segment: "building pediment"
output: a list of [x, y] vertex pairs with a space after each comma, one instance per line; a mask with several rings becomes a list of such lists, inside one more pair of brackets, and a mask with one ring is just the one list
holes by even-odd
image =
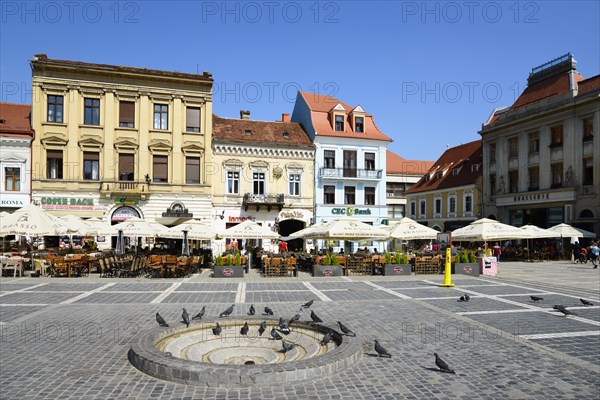
[[150, 142], [148, 147], [151, 152], [171, 152], [172, 148], [172, 147], [171, 143], [166, 140], [162, 139], [155, 139]]
[[88, 137], [82, 139], [78, 141], [78, 145], [82, 148], [93, 148], [98, 149], [103, 147], [104, 146], [104, 142], [99, 138], [101, 137]]
[[139, 145], [138, 144], [137, 139], [131, 138], [123, 138], [115, 141], [114, 146], [117, 149], [138, 149]]
[[5, 163], [24, 163], [26, 162], [26, 158], [12, 153], [7, 153], [9, 154], [3, 154], [0, 158], [0, 162]]
[[243, 166], [243, 162], [237, 159], [228, 159], [223, 162], [223, 165], [227, 167], [231, 167], [242, 168]]
[[342, 103], [339, 103], [329, 111], [334, 112], [340, 112], [344, 113], [346, 112], [345, 108], [340, 104]]
[[64, 136], [59, 134], [54, 134], [56, 135], [50, 135], [46, 136], [43, 138], [41, 140], [42, 145], [46, 147], [51, 146], [65, 146], [67, 145], [69, 140]]
[[259, 161], [255, 161], [248, 164], [251, 168], [264, 169], [268, 169], [269, 165], [267, 162], [260, 160]]
[[196, 142], [185, 141], [182, 146], [181, 148], [184, 153], [200, 153], [204, 151], [204, 147], [200, 143]]
[[351, 113], [356, 114], [365, 114], [365, 112], [360, 105], [357, 105], [351, 112]]

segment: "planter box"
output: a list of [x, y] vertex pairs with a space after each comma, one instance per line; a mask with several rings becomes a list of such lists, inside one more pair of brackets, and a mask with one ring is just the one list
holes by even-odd
[[341, 266], [330, 266], [318, 265], [314, 265], [313, 268], [313, 276], [317, 277], [324, 276], [343, 276], [342, 270]]
[[457, 263], [455, 264], [454, 265], [454, 269], [456, 274], [460, 274], [472, 276], [477, 276], [478, 278], [480, 271], [480, 267], [478, 263]]
[[382, 273], [384, 276], [405, 275], [411, 275], [412, 273], [412, 265], [410, 264], [385, 264], [383, 269], [382, 267]]
[[244, 274], [244, 266], [214, 266], [214, 278], [243, 278]]

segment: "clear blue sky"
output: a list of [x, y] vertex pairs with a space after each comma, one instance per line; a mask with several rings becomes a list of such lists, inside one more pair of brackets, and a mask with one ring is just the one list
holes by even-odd
[[529, 72], [532, 68], [568, 52], [575, 54], [580, 74], [588, 78], [600, 72], [600, 9], [598, 1], [460, 1], [456, 2], [382, 1], [286, 2], [282, 1], [232, 2], [213, 1], [195, 2], [83, 2], [37, 2], [3, 1], [0, 40], [0, 61], [1, 101], [30, 103], [31, 72], [28, 62], [36, 53], [45, 53], [52, 58], [190, 72], [210, 71], [215, 78], [214, 113], [224, 117], [239, 117], [239, 109], [249, 109], [253, 119], [276, 120], [285, 112], [291, 113], [297, 88], [332, 95], [351, 105], [359, 104], [374, 116], [380, 129], [395, 140], [389, 148], [405, 158], [436, 160], [447, 147], [479, 139], [477, 132], [495, 107], [511, 104], [523, 89]]

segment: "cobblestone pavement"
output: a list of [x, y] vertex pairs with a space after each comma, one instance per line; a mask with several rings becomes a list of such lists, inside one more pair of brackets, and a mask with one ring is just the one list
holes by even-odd
[[[318, 278], [302, 273], [296, 278], [262, 278], [254, 270], [242, 279], [214, 279], [208, 270], [187, 279], [104, 279], [93, 276], [85, 278], [1, 278], [0, 287], [0, 399], [7, 399], [254, 399], [506, 399], [597, 399], [600, 389], [600, 271], [565, 262], [534, 263], [501, 263], [497, 277], [453, 276], [454, 288], [438, 287], [444, 278], [439, 275], [396, 277], [367, 276]], [[307, 383], [241, 388], [187, 386], [155, 379], [140, 372], [128, 363], [127, 354], [132, 337], [141, 330], [160, 329], [153, 318], [157, 311], [176, 326], [184, 306], [193, 314], [205, 304], [207, 316], [214, 317], [232, 303], [236, 304], [233, 316], [243, 318], [251, 302], [259, 311], [267, 304], [279, 315], [288, 318], [308, 299], [315, 299], [313, 308], [328, 325], [340, 320], [356, 332], [364, 344], [365, 354], [352, 368]], [[456, 371], [456, 375], [436, 372], [433, 352], [439, 353]], [[394, 356], [390, 359], [376, 357], [372, 347], [375, 337]], [[578, 315], [566, 317], [552, 309], [553, 304], [563, 304]], [[456, 301], [464, 292], [472, 296], [469, 303]], [[580, 296], [592, 301], [594, 306], [582, 306]], [[544, 297], [543, 301], [534, 304], [530, 295]]]

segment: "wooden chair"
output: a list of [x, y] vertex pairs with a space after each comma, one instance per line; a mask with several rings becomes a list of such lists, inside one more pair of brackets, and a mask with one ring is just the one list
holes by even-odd
[[2, 273], [0, 275], [4, 275], [5, 271], [9, 272], [12, 271], [12, 276], [16, 278], [17, 274], [17, 272], [21, 278], [23, 274], [22, 260], [20, 260], [8, 258], [4, 260], [1, 267], [1, 271]]
[[290, 257], [288, 258], [287, 259], [287, 275], [297, 277], [298, 268], [297, 259], [294, 257]]

